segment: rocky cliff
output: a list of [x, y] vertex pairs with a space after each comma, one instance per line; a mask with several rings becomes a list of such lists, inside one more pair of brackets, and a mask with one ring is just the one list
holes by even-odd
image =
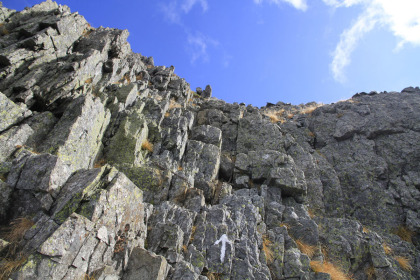
[[420, 279], [420, 89], [409, 87], [400, 92], [360, 93], [348, 100], [326, 105], [312, 103], [296, 106], [280, 102], [259, 108], [242, 104], [230, 104], [212, 97], [211, 87], [191, 91], [189, 84], [174, 73], [174, 67], [155, 66], [152, 58], [133, 53], [127, 41], [128, 31], [108, 28], [92, 28], [83, 17], [54, 2], [48, 1], [19, 12], [0, 7], [0, 164], [1, 278], [6, 279], [211, 279]]

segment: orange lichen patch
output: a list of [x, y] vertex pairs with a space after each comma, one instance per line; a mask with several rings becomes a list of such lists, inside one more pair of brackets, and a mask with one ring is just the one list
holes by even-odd
[[412, 239], [415, 233], [406, 227], [404, 226], [399, 226], [393, 233], [399, 236], [402, 240], [412, 243]]
[[311, 261], [310, 264], [311, 267], [314, 272], [320, 272], [329, 274], [332, 280], [352, 280], [352, 278], [342, 271], [342, 269], [334, 264], [329, 262], [325, 262], [323, 263], [319, 261]]
[[266, 257], [266, 260], [268, 264], [272, 263], [274, 260], [274, 254], [272, 248], [272, 242], [269, 240], [267, 235], [263, 235], [263, 246], [262, 250], [263, 250]]
[[146, 139], [147, 140], [144, 140], [141, 147], [143, 147], [141, 148], [150, 152], [153, 152], [153, 144]]
[[410, 261], [407, 257], [401, 256], [395, 256], [394, 258], [399, 264], [402, 269], [408, 271], [412, 271], [413, 269], [410, 263]]

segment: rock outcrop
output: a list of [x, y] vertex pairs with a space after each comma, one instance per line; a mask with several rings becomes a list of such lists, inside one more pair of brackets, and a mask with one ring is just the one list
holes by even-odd
[[420, 89], [409, 87], [400, 92], [360, 93], [348, 100], [326, 105], [312, 103], [296, 106], [280, 102], [260, 108], [242, 104], [230, 104], [213, 97], [210, 85], [192, 92], [189, 84], [174, 73], [174, 67], [155, 66], [152, 58], [133, 53], [127, 41], [128, 31], [91, 27], [81, 15], [70, 12], [69, 8], [48, 0], [19, 12], [0, 7], [0, 168], [1, 278], [6, 279], [208, 279], [390, 279], [420, 279]]

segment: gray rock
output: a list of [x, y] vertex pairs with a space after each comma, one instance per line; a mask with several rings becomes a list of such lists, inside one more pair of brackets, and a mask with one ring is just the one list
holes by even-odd
[[201, 95], [204, 98], [210, 98], [212, 95], [212, 89], [210, 85], [207, 85], [205, 89], [203, 91]]
[[222, 134], [221, 130], [218, 128], [206, 125], [202, 125], [202, 126], [195, 127], [192, 132], [191, 139], [192, 140], [200, 141], [205, 143], [214, 145], [218, 147], [220, 147], [221, 146]]
[[148, 127], [144, 116], [137, 110], [131, 110], [123, 119], [120, 123], [118, 129], [115, 134], [111, 139], [109, 144], [106, 148], [107, 160], [111, 163], [121, 168], [128, 167], [137, 167], [142, 165], [145, 152], [142, 147], [143, 143], [147, 140], [148, 132]]
[[13, 153], [17, 149], [25, 144], [29, 138], [34, 132], [28, 124], [24, 124], [18, 127], [13, 127], [1, 134], [0, 135], [0, 161], [4, 161], [8, 159]]
[[133, 249], [128, 261], [127, 268], [122, 277], [122, 279], [127, 280], [135, 279], [142, 280], [162, 280], [166, 279], [167, 273], [169, 268], [165, 258], [161, 257], [142, 248], [137, 247]]
[[92, 167], [101, 146], [101, 139], [110, 120], [110, 115], [109, 111], [105, 109], [99, 98], [94, 99], [89, 95], [85, 97], [80, 97], [70, 104], [65, 113], [51, 132], [46, 140], [42, 145], [41, 151], [51, 153], [57, 155], [65, 164], [69, 165], [72, 172], [79, 169]]
[[14, 102], [7, 98], [4, 94], [0, 92], [0, 119], [1, 117], [2, 121], [0, 124], [0, 132], [2, 132], [13, 125], [17, 124], [25, 118], [31, 115], [33, 113], [27, 109], [25, 105], [26, 104], [16, 105]]
[[0, 220], [3, 224], [7, 217], [7, 213], [10, 203], [10, 197], [12, 193], [13, 190], [12, 189], [9, 185], [2, 181], [0, 181]]

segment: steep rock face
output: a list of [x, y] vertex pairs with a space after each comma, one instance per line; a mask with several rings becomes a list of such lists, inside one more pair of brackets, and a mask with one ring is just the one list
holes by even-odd
[[1, 277], [15, 279], [201, 279], [335, 279], [339, 273], [358, 279], [420, 279], [420, 111], [420, 88], [406, 88], [400, 93], [359, 93], [349, 100], [327, 105], [312, 103], [296, 106], [280, 102], [260, 108], [235, 103], [229, 104], [212, 97], [211, 86], [192, 92], [188, 83], [174, 73], [174, 67], [154, 66], [153, 59], [132, 52], [127, 42], [128, 32], [109, 28], [92, 28], [83, 17], [50, 0], [20, 12], [1, 7], [0, 68], [0, 217], [3, 230], [0, 237]]

